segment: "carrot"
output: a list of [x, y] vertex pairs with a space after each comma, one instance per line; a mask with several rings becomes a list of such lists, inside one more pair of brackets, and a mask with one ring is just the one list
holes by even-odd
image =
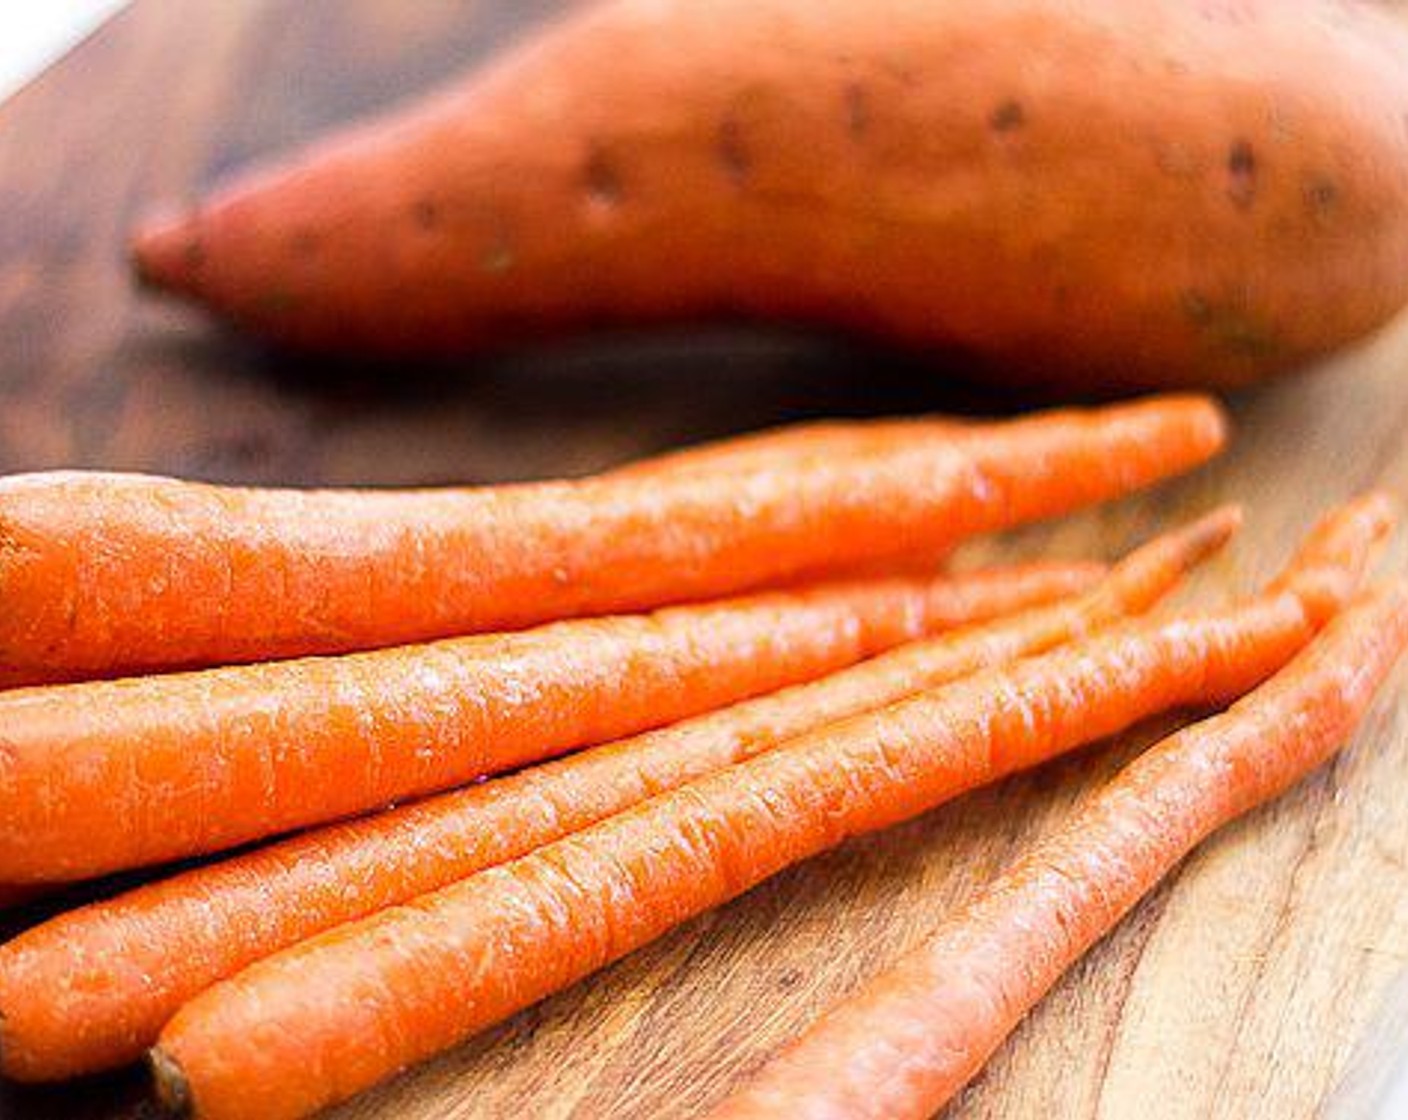
[[782, 1116], [804, 1120], [921, 1120], [934, 1114], [974, 1076], [1009, 1033], [1072, 964], [1107, 932], [1190, 851], [1219, 827], [1276, 796], [1335, 753], [1352, 733], [1408, 641], [1408, 583], [1360, 599], [1281, 672], [1226, 712], [1162, 741], [1098, 791], [1062, 829], [1034, 848], [979, 898], [898, 963], [832, 1010], [748, 1086], [712, 1114], [713, 1120], [758, 1120]]
[[759, 752], [782, 739], [988, 666], [1039, 650], [1147, 608], [1233, 532], [1240, 520], [1238, 510], [1224, 509], [1140, 548], [1086, 595], [939, 638], [907, 645], [836, 674], [504, 778], [365, 819], [309, 832], [272, 846], [194, 870], [55, 918], [0, 947], [0, 1073], [22, 1080], [51, 1080], [123, 1064], [140, 1056], [180, 1006], [219, 979], [314, 933], [409, 899], [527, 852], [670, 788]]
[[[956, 418], [926, 416], [876, 420], [806, 421], [684, 447], [613, 469], [609, 477], [630, 477], [661, 473], [696, 474], [768, 465], [807, 470], [840, 454], [873, 453], [929, 440], [934, 445], [956, 442], [981, 425]], [[950, 548], [923, 548], [910, 555], [895, 554], [856, 562], [829, 564], [815, 574], [831, 577], [936, 572], [947, 564]]]
[[[1135, 385], [1230, 385], [1301, 365], [1388, 320], [1408, 299], [1408, 148], [1401, 136], [1408, 86], [1404, 29], [1368, 4], [1328, 0], [963, 0], [611, 0], [586, 6], [421, 103], [351, 127], [236, 178], [193, 207], [140, 229], [132, 249], [139, 276], [287, 345], [393, 356], [451, 353], [607, 326], [743, 317], [840, 330], [920, 351], [969, 354], [988, 383], [1035, 382], [1082, 395]], [[1314, 72], [1336, 73], [1336, 83], [1306, 83]]]
[[79, 878], [211, 851], [445, 788], [577, 748], [657, 726], [828, 672], [903, 641], [1089, 585], [1090, 567], [1036, 566], [956, 578], [895, 578], [846, 581], [635, 616], [563, 622], [516, 634], [479, 636], [358, 654], [114, 681], [31, 688], [0, 694], [0, 727], [4, 728], [0, 773], [0, 881], [28, 882]]
[[929, 416], [874, 420], [827, 421], [805, 421], [688, 446], [620, 467], [611, 472], [613, 477], [664, 472], [702, 472], [777, 464], [814, 466], [837, 454], [875, 453], [926, 440], [937, 444], [960, 439], [974, 429], [981, 431], [981, 425], [956, 418]]
[[962, 539], [1118, 496], [1204, 461], [1224, 442], [1223, 414], [1205, 397], [1169, 397], [1086, 412], [1061, 412], [974, 428], [959, 439], [936, 439], [923, 428], [886, 450], [841, 452], [807, 464], [763, 461], [735, 469], [681, 470], [492, 488], [401, 491], [304, 491], [221, 488], [152, 477], [64, 472], [12, 477], [0, 483], [0, 670], [12, 682], [339, 652], [710, 598], [921, 550], [937, 553]]
[[[324, 934], [265, 959], [193, 999], [163, 1029], [153, 1060], [162, 1097], [210, 1120], [273, 1119], [306, 1115], [447, 1047], [643, 945], [689, 917], [729, 900], [783, 868], [854, 835], [911, 817], [964, 791], [1109, 734], [1163, 708], [1238, 696], [1286, 663], [1325, 619], [1316, 613], [1324, 600], [1301, 601], [1298, 579], [1238, 609], [1126, 625], [1012, 665], [998, 667], [795, 738], [767, 752], [679, 787], [508, 863]], [[1358, 568], [1389, 523], [1384, 502], [1372, 499], [1329, 521], [1320, 532], [1344, 537]]]

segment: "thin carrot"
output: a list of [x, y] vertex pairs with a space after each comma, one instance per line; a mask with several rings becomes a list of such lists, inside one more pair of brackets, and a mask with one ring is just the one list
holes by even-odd
[[[610, 471], [609, 478], [638, 477], [662, 474], [707, 474], [730, 470], [749, 470], [764, 466], [775, 469], [810, 470], [841, 455], [870, 454], [927, 446], [937, 449], [952, 444], [974, 429], [981, 431], [981, 426], [951, 417], [927, 416], [874, 420], [828, 421], [805, 421], [692, 445], [627, 464]], [[812, 572], [832, 578], [858, 575], [937, 572], [947, 562], [949, 547], [923, 547], [909, 555], [894, 553], [858, 561], [829, 562]]]
[[783, 1116], [800, 1120], [922, 1120], [933, 1115], [981, 1069], [996, 1048], [1069, 967], [1108, 931], [1191, 850], [1220, 826], [1277, 795], [1334, 754], [1352, 733], [1408, 641], [1408, 584], [1401, 583], [1357, 602], [1287, 667], [1224, 714], [1192, 726], [1153, 747], [1092, 797], [1065, 827], [1034, 848], [978, 899], [892, 968], [835, 1007], [746, 1087], [711, 1114], [713, 1120], [758, 1120]]
[[830, 676], [477, 786], [371, 817], [306, 833], [278, 844], [193, 870], [57, 917], [0, 947], [0, 1073], [23, 1080], [56, 1079], [123, 1064], [140, 1056], [179, 1007], [208, 986], [253, 962], [324, 930], [422, 894], [527, 852], [668, 789], [758, 752], [785, 738], [983, 668], [1043, 649], [1149, 607], [1234, 532], [1241, 515], [1225, 508], [1137, 550], [1087, 594], [939, 638], [906, 645]]
[[688, 472], [755, 467], [761, 465], [813, 466], [836, 454], [875, 453], [906, 447], [943, 444], [983, 429], [981, 425], [956, 418], [930, 416], [842, 421], [805, 421], [688, 446], [620, 467], [611, 472], [613, 477], [663, 472]]
[[[841, 422], [806, 422], [714, 441], [651, 457], [611, 471], [607, 477], [647, 477], [654, 474], [704, 474], [733, 469], [754, 470], [763, 466], [808, 469], [821, 460], [841, 454], [894, 450], [902, 444], [907, 450], [928, 446], [937, 450], [975, 425], [956, 420], [929, 417]], [[935, 574], [942, 569], [947, 553], [944, 549], [921, 548], [910, 555], [887, 556], [855, 563], [826, 563], [818, 566], [817, 577], [842, 578], [870, 575]], [[110, 664], [107, 668], [65, 669], [48, 657], [43, 665], [6, 665], [0, 659], [0, 689], [125, 675]], [[136, 665], [128, 669], [183, 667]], [[181, 657], [183, 665], [193, 659]], [[0, 553], [5, 549], [0, 535]], [[0, 643], [4, 624], [0, 622]]]
[[[1298, 579], [1235, 610], [1127, 624], [1042, 655], [986, 671], [791, 740], [765, 753], [677, 788], [511, 862], [324, 934], [265, 959], [193, 999], [164, 1028], [153, 1060], [162, 1096], [210, 1120], [299, 1117], [345, 1097], [506, 1017], [657, 937], [687, 918], [734, 897], [783, 868], [860, 833], [914, 816], [964, 791], [1116, 731], [1156, 711], [1183, 704], [1224, 700], [1250, 689], [1289, 660], [1323, 622], [1320, 596], [1303, 603]], [[1389, 525], [1384, 502], [1371, 499], [1332, 519], [1319, 530], [1349, 541], [1358, 568]]]
[[838, 453], [804, 465], [763, 461], [747, 469], [662, 471], [473, 490], [308, 491], [223, 488], [142, 476], [65, 472], [11, 477], [0, 484], [0, 676], [9, 681], [100, 675], [348, 651], [710, 598], [920, 551], [940, 552], [959, 540], [1118, 496], [1201, 463], [1222, 446], [1223, 413], [1206, 397], [1167, 397], [1087, 412], [1068, 411], [974, 428], [961, 439], [901, 438], [886, 450]]
[[855, 580], [631, 616], [559, 623], [516, 634], [480, 636], [374, 652], [125, 680], [24, 689], [0, 694], [0, 881], [27, 882], [80, 878], [210, 851], [446, 788], [583, 746], [630, 734], [826, 673], [901, 642], [1089, 585], [1090, 567], [1031, 566], [957, 578]]

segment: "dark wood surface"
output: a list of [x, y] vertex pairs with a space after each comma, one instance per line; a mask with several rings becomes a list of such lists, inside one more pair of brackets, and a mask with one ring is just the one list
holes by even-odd
[[[513, 38], [564, 3], [559, 0], [199, 0], [142, 0], [0, 109], [0, 471], [76, 466], [147, 470], [229, 481], [387, 484], [501, 480], [583, 472], [668, 445], [798, 417], [950, 408], [1002, 411], [1027, 403], [956, 389], [949, 372], [816, 338], [716, 331], [608, 341], [434, 368], [334, 365], [272, 353], [130, 288], [122, 262], [123, 231], [150, 207], [192, 195], [231, 167], [424, 88]], [[1408, 962], [1408, 703], [1382, 706], [1344, 760], [1208, 845], [1061, 985], [950, 1114], [960, 1117], [1293, 1117], [1358, 1115], [1393, 1048], [1362, 1048], [1374, 1022], [1401, 1022]], [[1154, 729], [991, 791], [797, 869], [589, 981], [344, 1109], [344, 1117], [688, 1117], [704, 1107], [826, 1003], [917, 938]], [[1308, 375], [1231, 400], [1240, 431], [1233, 452], [1212, 470], [1143, 498], [969, 551], [973, 560], [1024, 553], [1109, 554], [1174, 516], [1232, 497], [1252, 506], [1246, 538], [1192, 590], [1206, 598], [1248, 586], [1275, 566], [1320, 506], [1376, 483], [1408, 496], [1408, 324]], [[150, 1111], [139, 1074], [129, 1073], [59, 1090], [0, 1090], [4, 1120], [137, 1117]]]

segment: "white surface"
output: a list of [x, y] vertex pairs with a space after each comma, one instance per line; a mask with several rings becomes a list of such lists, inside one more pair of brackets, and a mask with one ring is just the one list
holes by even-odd
[[7, 97], [20, 88], [79, 41], [106, 18], [124, 6], [129, 0], [0, 0], [0, 99]]

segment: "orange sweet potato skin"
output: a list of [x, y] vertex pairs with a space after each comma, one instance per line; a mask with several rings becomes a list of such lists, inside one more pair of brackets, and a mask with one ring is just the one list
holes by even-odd
[[604, 325], [723, 317], [804, 322], [916, 348], [968, 352], [991, 376], [1081, 390], [1241, 383], [1299, 365], [1375, 328], [1408, 299], [1408, 45], [1390, 18], [1345, 0], [723, 0], [609, 0], [566, 19], [450, 90], [230, 184], [195, 211], [147, 226], [133, 241], [138, 273], [151, 284], [193, 297], [251, 330], [299, 347], [408, 355], [456, 352]]

